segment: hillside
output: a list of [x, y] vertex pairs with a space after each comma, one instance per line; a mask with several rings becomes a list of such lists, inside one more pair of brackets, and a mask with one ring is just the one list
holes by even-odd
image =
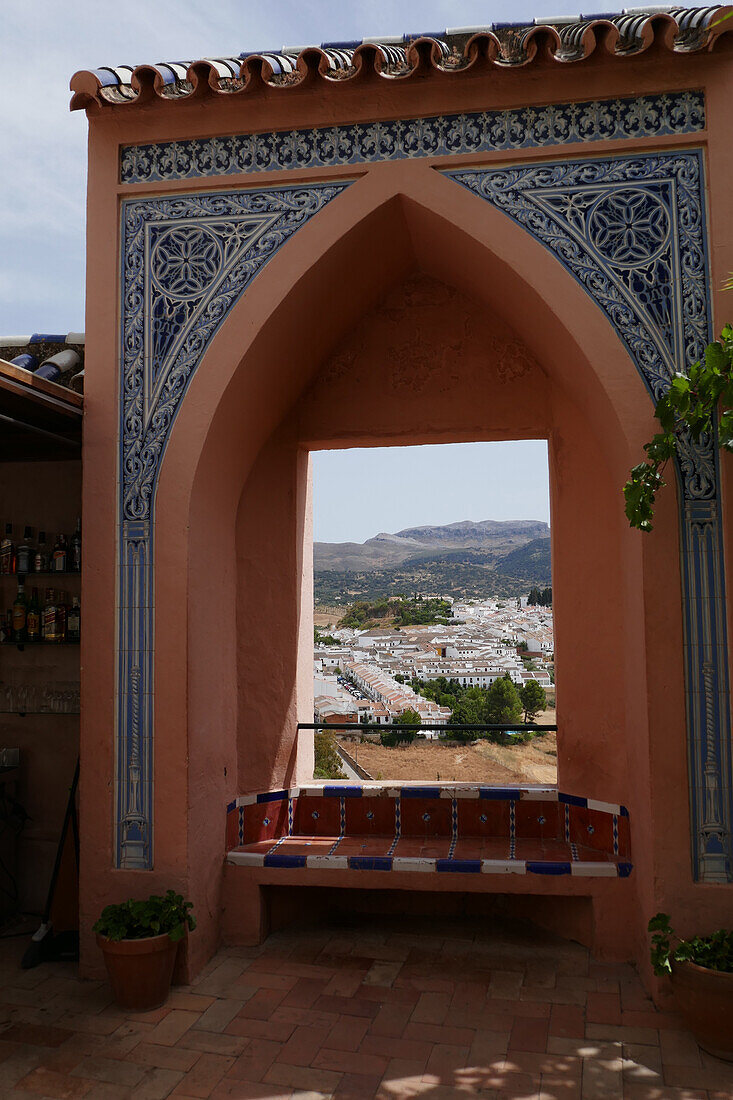
[[381, 534], [363, 544], [314, 544], [315, 604], [352, 602], [396, 595], [448, 595], [458, 598], [510, 597], [526, 594], [531, 585], [545, 586], [551, 584], [549, 527], [541, 521], [466, 521], [442, 527], [422, 527], [406, 529], [394, 534]]
[[512, 550], [520, 547], [534, 539], [549, 537], [549, 528], [545, 522], [530, 520], [501, 521], [464, 521], [443, 526], [424, 526], [404, 529], [395, 533], [381, 533], [361, 543], [314, 543], [314, 571], [369, 571], [375, 568], [391, 568], [415, 557], [426, 558], [436, 551], [477, 549], [497, 560]]

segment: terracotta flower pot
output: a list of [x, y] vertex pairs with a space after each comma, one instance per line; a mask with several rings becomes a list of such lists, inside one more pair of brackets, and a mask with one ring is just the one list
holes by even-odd
[[115, 1000], [121, 1007], [134, 1011], [148, 1011], [161, 1006], [168, 997], [178, 946], [167, 934], [147, 938], [113, 941], [97, 933], [97, 942], [102, 951]]
[[673, 962], [672, 967], [672, 984], [677, 1004], [677, 1010], [701, 1047], [710, 1054], [728, 1061], [733, 1061], [733, 974], [705, 968], [690, 962]]

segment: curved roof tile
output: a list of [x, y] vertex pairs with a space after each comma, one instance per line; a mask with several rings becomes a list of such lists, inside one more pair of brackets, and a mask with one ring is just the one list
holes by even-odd
[[299, 85], [312, 74], [331, 81], [348, 80], [370, 72], [387, 79], [404, 79], [427, 67], [443, 73], [468, 69], [483, 57], [500, 68], [529, 65], [539, 55], [565, 64], [586, 59], [599, 47], [618, 57], [643, 53], [656, 41], [676, 53], [709, 49], [720, 35], [733, 30], [733, 6], [716, 5], [691, 8], [652, 5], [609, 13], [535, 19], [531, 25], [502, 23], [391, 37], [377, 37], [268, 51], [244, 52], [235, 57], [204, 58], [194, 62], [164, 62], [153, 65], [107, 67], [77, 72], [71, 80], [71, 109], [149, 101], [156, 96], [163, 99], [186, 98], [195, 91], [208, 90], [213, 94], [233, 94], [255, 88]]

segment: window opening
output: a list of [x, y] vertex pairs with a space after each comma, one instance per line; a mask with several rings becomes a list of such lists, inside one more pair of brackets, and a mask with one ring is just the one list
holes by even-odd
[[551, 573], [548, 450], [545, 439], [496, 442], [314, 451], [314, 778], [468, 783], [508, 787], [524, 784], [555, 785], [557, 773], [554, 646]]

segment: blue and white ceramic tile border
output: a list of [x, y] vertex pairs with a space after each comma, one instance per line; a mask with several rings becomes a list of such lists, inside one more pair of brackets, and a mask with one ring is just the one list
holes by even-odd
[[[118, 719], [116, 749], [116, 865], [144, 870], [153, 866], [153, 734], [154, 604], [153, 571], [154, 503], [159, 471], [173, 420], [206, 347], [231, 308], [267, 260], [308, 220], [350, 182], [128, 199], [122, 205], [122, 361], [120, 407]], [[451, 172], [452, 178], [502, 210], [552, 250], [610, 318], [655, 399], [664, 390], [678, 364], [693, 361], [711, 336], [703, 167], [700, 151], [675, 151]], [[705, 127], [704, 96], [692, 92], [360, 125], [126, 147], [121, 152], [122, 183], [146, 183], [280, 169], [306, 168], [591, 142], [610, 138], [629, 140], [701, 133]], [[731, 880], [731, 772], [724, 584], [717, 453], [709, 440], [697, 447], [689, 444], [680, 468], [692, 853], [694, 877], [711, 883]], [[619, 228], [633, 223], [635, 246], [624, 256]]]
[[535, 148], [610, 140], [623, 140], [697, 133], [705, 129], [705, 104], [703, 92], [693, 90], [652, 96], [598, 100], [509, 109], [312, 128], [300, 130], [226, 136], [123, 147], [120, 153], [120, 180], [125, 185], [277, 170], [325, 168], [404, 159]]
[[153, 863], [154, 533], [154, 506], [158, 475], [172, 424], [202, 355], [230, 309], [262, 267], [302, 225], [349, 186], [348, 182], [126, 200], [121, 207], [121, 337], [122, 359], [120, 406], [118, 557], [118, 664], [115, 796], [116, 866], [133, 869], [150, 869]]
[[[655, 403], [666, 390], [676, 371], [693, 365], [712, 338], [704, 165], [701, 150], [676, 151], [447, 172], [453, 179], [509, 216], [549, 249], [602, 309], [621, 338]], [[678, 467], [680, 491], [690, 810], [694, 877], [706, 882], [729, 882], [733, 871], [730, 724], [723, 556], [717, 447], [710, 437], [696, 443], [687, 438]]]

